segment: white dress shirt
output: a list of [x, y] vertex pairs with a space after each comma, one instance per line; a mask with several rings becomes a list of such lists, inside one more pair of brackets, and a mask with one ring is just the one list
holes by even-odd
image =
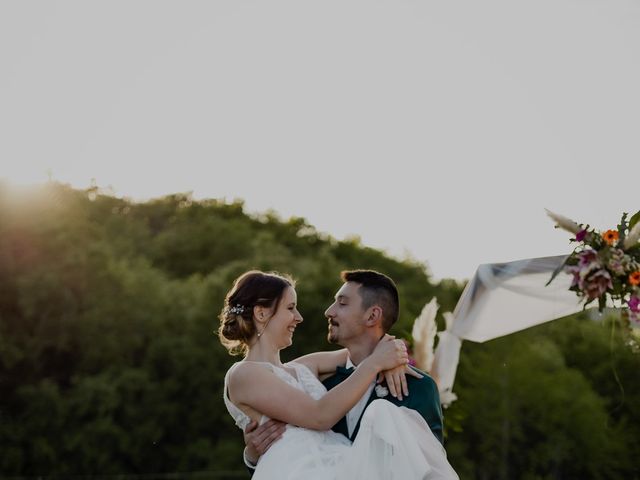
[[[350, 438], [366, 406], [368, 400], [377, 382], [374, 380], [369, 387], [363, 396], [346, 415], [347, 425], [348, 429], [349, 436]], [[345, 367], [347, 368], [356, 367], [348, 356]]]

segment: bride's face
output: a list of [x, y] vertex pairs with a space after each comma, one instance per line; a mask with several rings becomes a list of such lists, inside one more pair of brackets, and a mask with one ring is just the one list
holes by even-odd
[[303, 317], [297, 309], [297, 295], [295, 289], [291, 287], [287, 287], [279, 303], [277, 310], [269, 320], [265, 330], [264, 335], [269, 337], [279, 349], [288, 347], [292, 344], [293, 334], [297, 325], [303, 321]]

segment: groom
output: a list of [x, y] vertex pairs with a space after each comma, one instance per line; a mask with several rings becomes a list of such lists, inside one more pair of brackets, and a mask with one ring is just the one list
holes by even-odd
[[[331, 389], [346, 379], [350, 374], [354, 367], [371, 354], [382, 336], [389, 331], [398, 318], [399, 305], [398, 292], [394, 282], [384, 274], [371, 270], [342, 271], [341, 278], [344, 283], [335, 295], [335, 300], [325, 312], [328, 322], [328, 342], [340, 345], [349, 351], [346, 367], [338, 367], [336, 373], [323, 380], [324, 387]], [[414, 410], [422, 416], [436, 437], [443, 443], [443, 426], [441, 406], [437, 387], [433, 379], [423, 372], [423, 378], [406, 376], [409, 395], [396, 397], [387, 394], [373, 383], [362, 398], [332, 429], [353, 441], [358, 433], [362, 416], [368, 405], [378, 398], [383, 398], [398, 406], [406, 407]], [[245, 430], [245, 444], [244, 460], [248, 467], [255, 468], [258, 458], [284, 433], [285, 423], [271, 420], [260, 426], [253, 422]]]

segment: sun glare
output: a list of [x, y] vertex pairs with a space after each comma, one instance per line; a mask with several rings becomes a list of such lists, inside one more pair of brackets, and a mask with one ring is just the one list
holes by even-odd
[[18, 183], [2, 178], [0, 181], [0, 209], [13, 215], [17, 214], [21, 215], [26, 214], [44, 206], [52, 206], [52, 204], [57, 203], [57, 196], [54, 194], [55, 190], [51, 188], [54, 184], [50, 182], [44, 182]]

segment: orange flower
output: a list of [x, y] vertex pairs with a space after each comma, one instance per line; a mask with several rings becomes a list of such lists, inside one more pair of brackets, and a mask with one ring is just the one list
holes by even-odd
[[636, 272], [632, 272], [629, 276], [629, 283], [632, 285], [636, 286], [640, 284], [640, 271], [634, 271]]
[[615, 230], [607, 230], [602, 236], [605, 241], [607, 244], [611, 245], [615, 244], [618, 240], [619, 239], [619, 235], [617, 231]]

